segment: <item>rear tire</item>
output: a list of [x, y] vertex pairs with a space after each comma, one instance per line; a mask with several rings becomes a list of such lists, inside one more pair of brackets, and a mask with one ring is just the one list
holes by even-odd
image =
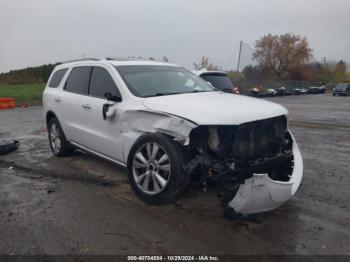
[[48, 132], [49, 144], [52, 152], [55, 156], [62, 157], [66, 156], [70, 154], [71, 154], [72, 150], [70, 146], [68, 141], [67, 141], [58, 119], [54, 116], [48, 123]]
[[150, 204], [158, 205], [167, 203], [173, 201], [182, 193], [189, 183], [191, 175], [183, 171], [183, 164], [186, 159], [186, 152], [182, 146], [165, 135], [156, 133], [157, 134], [147, 134], [138, 139], [130, 151], [128, 159], [128, 175], [131, 186], [137, 196], [144, 201]]

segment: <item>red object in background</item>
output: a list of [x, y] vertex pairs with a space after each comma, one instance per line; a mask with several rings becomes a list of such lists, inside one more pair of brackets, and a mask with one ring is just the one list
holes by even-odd
[[27, 108], [28, 106], [28, 104], [22, 103], [21, 106], [23, 108]]
[[8, 109], [16, 107], [16, 104], [14, 98], [0, 98], [0, 109]]
[[237, 87], [233, 87], [232, 89], [232, 93], [235, 94], [240, 94], [239, 88]]

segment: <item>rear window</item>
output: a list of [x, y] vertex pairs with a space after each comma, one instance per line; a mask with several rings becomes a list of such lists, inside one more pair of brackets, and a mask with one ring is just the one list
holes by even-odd
[[53, 88], [57, 88], [62, 80], [67, 70], [68, 69], [61, 69], [57, 71], [53, 74], [53, 75], [48, 85], [49, 87]]
[[204, 74], [199, 77], [203, 78], [206, 81], [211, 83], [214, 87], [221, 91], [229, 89], [231, 90], [233, 86], [233, 85], [230, 79], [226, 74], [216, 73], [212, 73], [210, 74]]
[[71, 92], [79, 94], [86, 94], [87, 92], [89, 80], [91, 69], [91, 67], [86, 66], [82, 66], [80, 67], [76, 67], [72, 69], [71, 73], [70, 73], [65, 85], [65, 90]]

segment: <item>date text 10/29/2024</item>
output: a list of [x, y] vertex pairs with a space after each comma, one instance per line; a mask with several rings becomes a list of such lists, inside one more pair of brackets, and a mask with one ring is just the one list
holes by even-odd
[[156, 255], [158, 256], [128, 256], [127, 259], [129, 261], [218, 261], [220, 260], [219, 257], [215, 256], [200, 255], [198, 256], [178, 256], [174, 255], [166, 256], [162, 256]]

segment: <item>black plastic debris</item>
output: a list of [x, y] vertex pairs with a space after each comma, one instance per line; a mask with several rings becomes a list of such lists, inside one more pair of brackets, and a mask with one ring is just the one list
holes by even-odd
[[17, 150], [19, 143], [18, 141], [13, 141], [13, 142], [8, 144], [0, 145], [0, 155], [4, 155], [12, 152], [16, 150]]

